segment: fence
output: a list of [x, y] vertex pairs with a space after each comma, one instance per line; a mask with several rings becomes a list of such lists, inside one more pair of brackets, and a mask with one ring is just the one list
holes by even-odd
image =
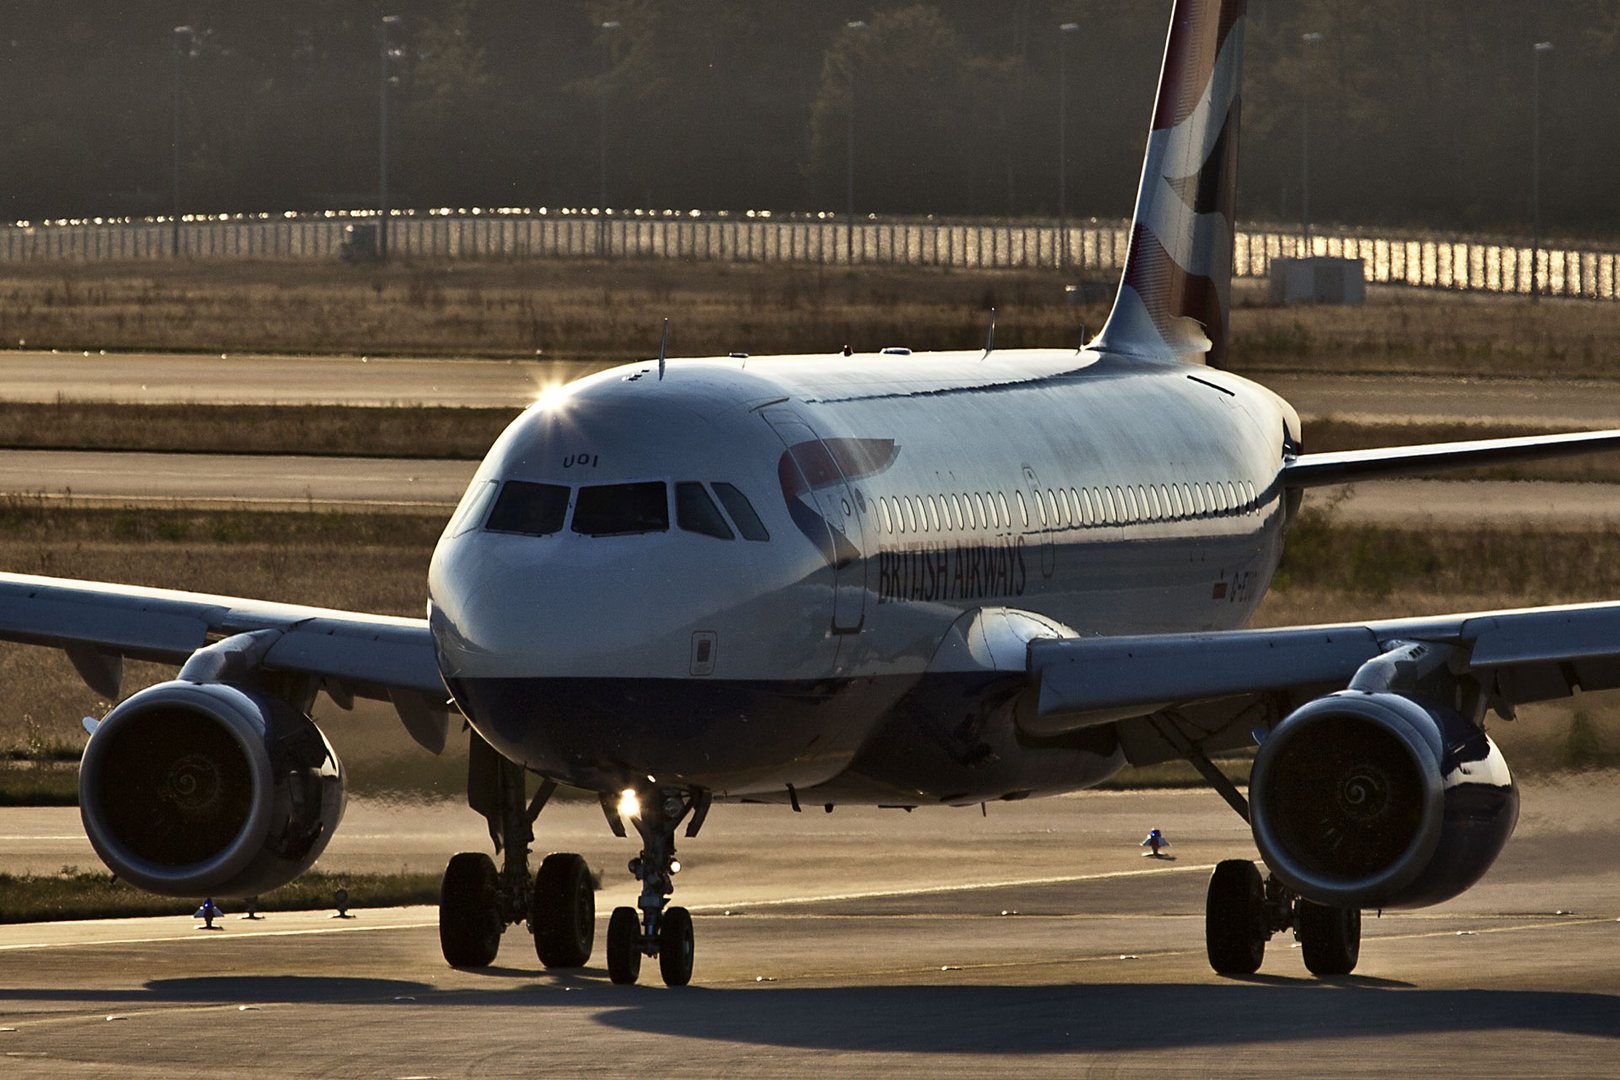
[[[974, 221], [892, 218], [842, 220], [826, 215], [787, 216], [642, 212], [610, 215], [564, 212], [402, 214], [389, 220], [390, 253], [407, 258], [607, 258], [953, 267], [967, 269], [1064, 267], [1101, 274], [1120, 271], [1128, 242], [1129, 222], [1083, 221], [1061, 228], [1054, 222]], [[1367, 281], [1452, 290], [1527, 294], [1533, 289], [1532, 260], [1539, 265], [1539, 289], [1544, 295], [1620, 300], [1620, 252], [1593, 248], [1532, 247], [1512, 240], [1386, 234], [1347, 229], [1324, 229], [1312, 236], [1309, 253], [1365, 259]], [[196, 258], [326, 259], [339, 257], [348, 226], [376, 226], [376, 217], [281, 215], [184, 221], [175, 235], [172, 223], [159, 221], [71, 222], [0, 227], [0, 263], [47, 260], [138, 260], [182, 256]], [[1299, 233], [1277, 229], [1240, 229], [1234, 241], [1234, 270], [1239, 277], [1265, 278], [1273, 258], [1304, 254]]]

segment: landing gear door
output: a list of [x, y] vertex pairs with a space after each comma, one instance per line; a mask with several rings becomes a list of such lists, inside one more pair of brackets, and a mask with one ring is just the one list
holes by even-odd
[[795, 413], [773, 408], [761, 414], [783, 442], [785, 450], [779, 464], [779, 477], [789, 512], [798, 528], [817, 546], [830, 567], [834, 582], [833, 633], [843, 634], [858, 632], [864, 620], [867, 564], [863, 534], [865, 518], [856, 495], [826, 444]]

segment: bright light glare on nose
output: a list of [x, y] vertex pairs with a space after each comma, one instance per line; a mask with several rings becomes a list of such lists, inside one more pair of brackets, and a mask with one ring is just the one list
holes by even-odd
[[634, 789], [625, 789], [621, 793], [618, 805], [619, 817], [627, 819], [634, 819], [639, 817], [641, 810], [638, 796]]
[[564, 380], [537, 382], [535, 403], [543, 410], [552, 410], [558, 407], [565, 399], [564, 391], [569, 384]]

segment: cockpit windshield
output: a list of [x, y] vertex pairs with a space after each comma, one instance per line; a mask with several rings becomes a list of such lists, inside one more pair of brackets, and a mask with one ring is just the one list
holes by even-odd
[[667, 531], [669, 526], [669, 510], [666, 484], [660, 482], [586, 486], [579, 490], [571, 527], [574, 532], [594, 536], [613, 536]]
[[537, 536], [554, 534], [562, 529], [566, 517], [570, 488], [563, 486], [514, 480], [504, 484], [484, 526], [491, 531]]

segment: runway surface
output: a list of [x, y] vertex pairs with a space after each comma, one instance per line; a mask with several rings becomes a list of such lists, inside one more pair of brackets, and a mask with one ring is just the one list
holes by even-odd
[[[244, 504], [295, 509], [311, 505], [448, 511], [458, 501], [478, 463], [434, 460], [0, 450], [0, 493], [36, 495], [82, 503], [239, 506]], [[1388, 524], [1455, 525], [1484, 522], [1578, 526], [1620, 521], [1620, 485], [1536, 482], [1395, 480], [1362, 482], [1342, 488], [1307, 491], [1305, 506], [1332, 509], [1339, 520]]]
[[[697, 964], [693, 987], [669, 991], [650, 969], [636, 989], [610, 986], [598, 955], [579, 973], [546, 973], [519, 927], [509, 931], [494, 969], [451, 971], [440, 960], [432, 909], [362, 910], [349, 922], [313, 912], [196, 931], [190, 918], [0, 927], [0, 1048], [7, 1076], [806, 1076], [1288, 1076], [1325, 1075], [1612, 1076], [1620, 1031], [1620, 832], [1612, 818], [1613, 775], [1528, 785], [1520, 832], [1486, 882], [1459, 900], [1427, 912], [1369, 917], [1358, 974], [1323, 982], [1309, 977], [1287, 939], [1274, 939], [1259, 977], [1215, 977], [1202, 956], [1202, 888], [1215, 860], [1253, 854], [1243, 824], [1209, 792], [1094, 794], [966, 810], [806, 812], [720, 805], [697, 840], [683, 841], [679, 899], [695, 910]], [[488, 842], [466, 809], [358, 806], [322, 864], [369, 864], [393, 842], [405, 864]], [[607, 876], [598, 911], [630, 900], [629, 842], [611, 839], [593, 806], [561, 805], [541, 817], [542, 846], [579, 850]], [[0, 851], [11, 852], [47, 818], [0, 810]], [[1136, 841], [1153, 825], [1171, 837], [1175, 862], [1142, 859]]]
[[[500, 361], [457, 359], [383, 359], [352, 357], [219, 356], [0, 351], [0, 400], [46, 402], [59, 399], [160, 403], [189, 402], [279, 404], [522, 406], [534, 401], [541, 389], [611, 365], [555, 359]], [[1504, 422], [1543, 424], [1550, 428], [1620, 425], [1620, 381], [1515, 379], [1438, 376], [1265, 373], [1255, 378], [1290, 400], [1303, 414], [1351, 419]]]

